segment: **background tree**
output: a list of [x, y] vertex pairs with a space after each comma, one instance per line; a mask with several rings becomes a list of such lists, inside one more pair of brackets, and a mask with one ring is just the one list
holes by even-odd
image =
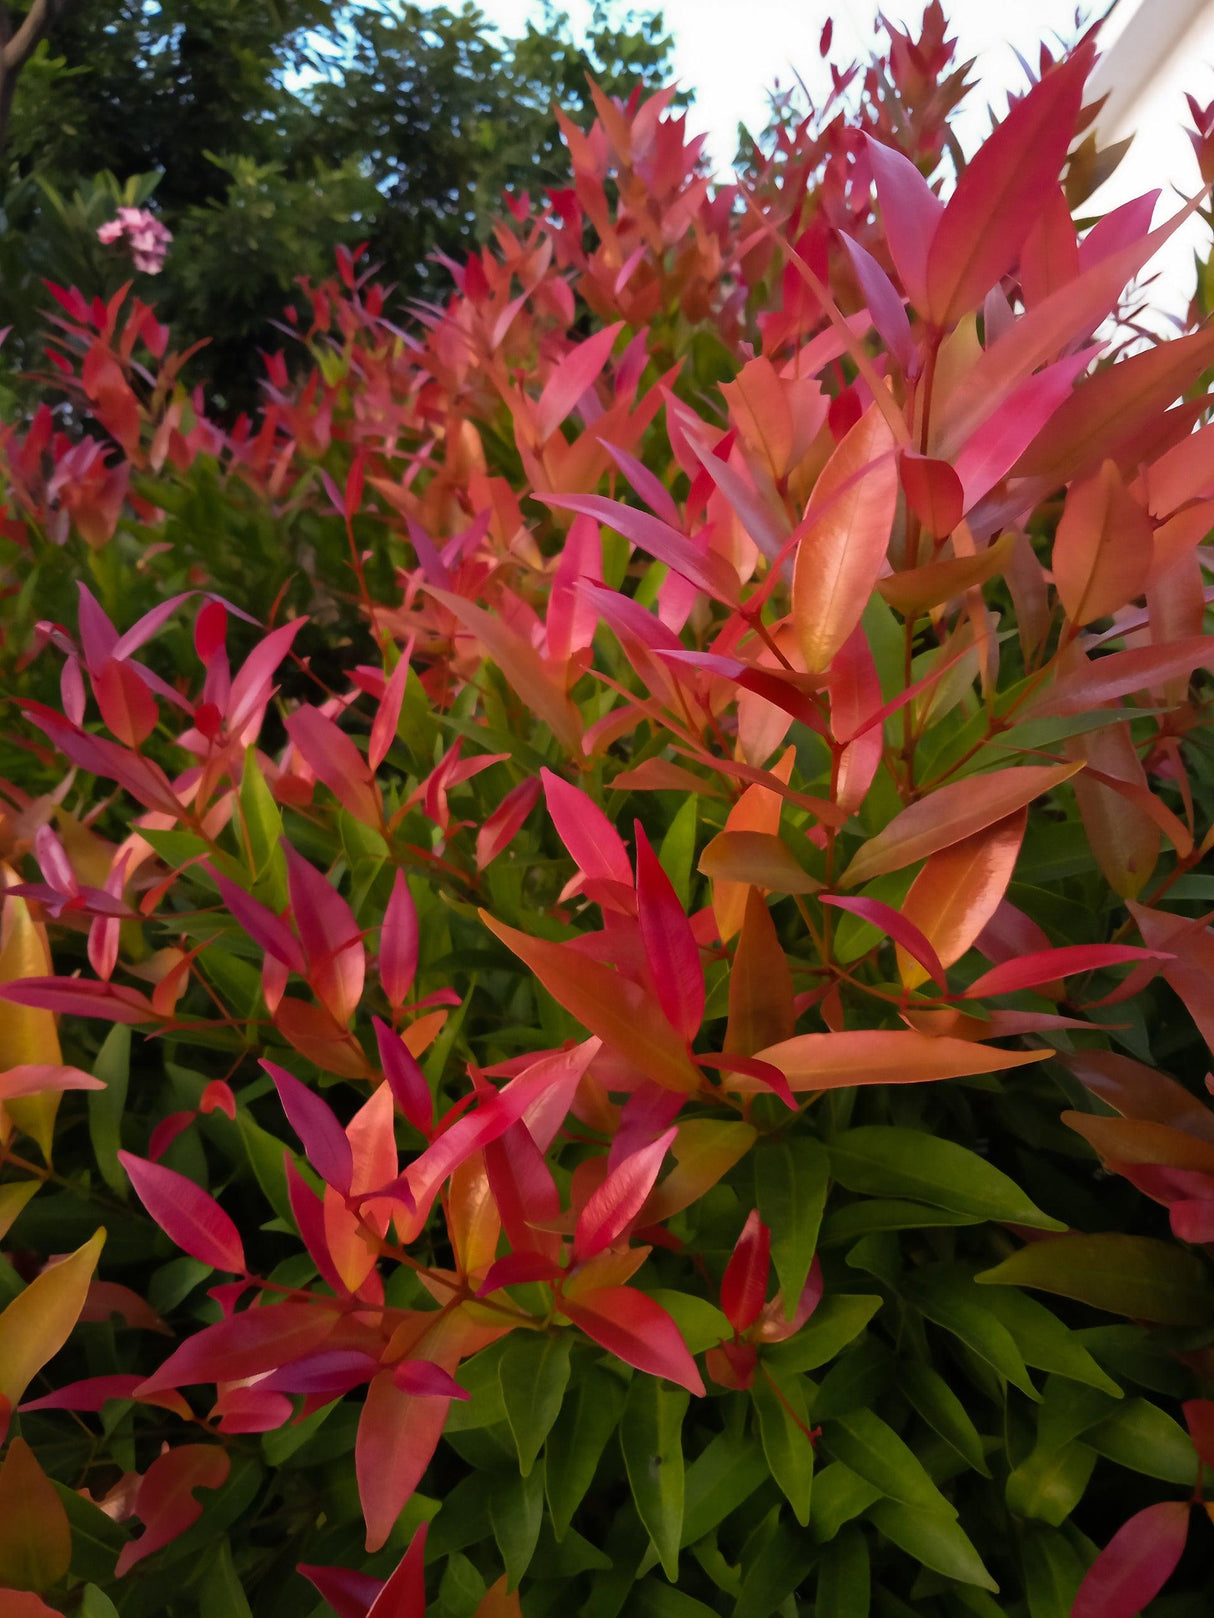
[[132, 272], [126, 256], [97, 242], [95, 231], [122, 204], [153, 203], [176, 239], [163, 273], [142, 287], [182, 341], [212, 338], [198, 370], [209, 378], [217, 406], [245, 409], [255, 397], [258, 370], [249, 353], [279, 343], [273, 328], [298, 276], [326, 274], [337, 243], [365, 239], [396, 289], [396, 300], [439, 293], [448, 282], [431, 255], [465, 253], [506, 188], [535, 191], [556, 181], [562, 171], [554, 102], [577, 120], [590, 104], [586, 74], [619, 95], [668, 76], [670, 43], [659, 16], [630, 14], [616, 27], [599, 6], [583, 41], [575, 38], [567, 16], [552, 7], [519, 38], [502, 37], [479, 10], [301, 0], [172, 0], [114, 0], [64, 11], [24, 69], [4, 145], [0, 227], [0, 324], [13, 326], [6, 358], [14, 370], [36, 359], [42, 277], [110, 293]]

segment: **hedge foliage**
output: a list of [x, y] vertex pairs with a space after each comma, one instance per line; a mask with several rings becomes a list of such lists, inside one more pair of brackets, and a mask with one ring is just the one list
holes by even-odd
[[1083, 205], [1107, 165], [1082, 102], [1094, 43], [1050, 60], [966, 166], [948, 129], [966, 79], [936, 6], [874, 64], [834, 72], [834, 94], [732, 185], [713, 185], [668, 94], [597, 103], [592, 129], [566, 124], [569, 185], [509, 204], [487, 250], [452, 268], [455, 291], [402, 326], [357, 249], [292, 312], [305, 363], [269, 356], [262, 412], [220, 428], [151, 307], [59, 286], [49, 356], [64, 402], [5, 428], [0, 1136], [1, 1580], [5, 1615], [341, 1617], [832, 1618], [1131, 1618], [1167, 1583], [1159, 1618], [1207, 1612], [1202, 1467], [1214, 1467], [1214, 1112], [1205, 1089], [1214, 1007], [1214, 797], [1206, 536], [1214, 525], [1209, 326], [1148, 341], [1133, 282], [1194, 201], [1152, 228], [1153, 194], [1094, 220]]

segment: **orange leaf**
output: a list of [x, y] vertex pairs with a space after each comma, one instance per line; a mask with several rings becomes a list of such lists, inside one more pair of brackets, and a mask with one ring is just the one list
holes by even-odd
[[[1151, 875], [1159, 855], [1161, 831], [1153, 819], [1131, 796], [1090, 776], [1086, 770], [1073, 782], [1078, 808], [1095, 859], [1111, 888], [1122, 898], [1136, 898]], [[1092, 767], [1110, 782], [1117, 780], [1149, 796], [1147, 777], [1126, 722], [1070, 738], [1065, 749], [1069, 757]]]
[[1133, 1164], [1150, 1164], [1214, 1175], [1214, 1142], [1200, 1139], [1182, 1130], [1137, 1118], [1112, 1118], [1064, 1110], [1060, 1119], [1087, 1140], [1105, 1161]]
[[794, 627], [809, 673], [823, 672], [859, 621], [884, 561], [897, 504], [898, 478], [894, 439], [884, 417], [874, 404], [842, 439], [821, 473], [803, 523], [796, 558], [792, 597]]
[[0, 1395], [16, 1405], [35, 1374], [63, 1347], [83, 1308], [90, 1282], [106, 1233], [101, 1228], [75, 1252], [43, 1269], [0, 1313]]
[[0, 1585], [7, 1589], [42, 1591], [50, 1587], [67, 1573], [71, 1557], [71, 1532], [66, 1512], [58, 1494], [23, 1437], [13, 1438], [0, 1468]]
[[727, 829], [712, 839], [702, 852], [697, 869], [713, 880], [749, 885], [784, 894], [804, 894], [818, 892], [823, 885], [804, 870], [784, 842], [771, 832]]
[[1153, 528], [1146, 511], [1129, 492], [1114, 462], [1106, 460], [1097, 474], [1071, 487], [1056, 533], [1053, 550], [1053, 572], [1059, 597], [1070, 621], [1079, 626], [1109, 616], [1143, 593], [1151, 563]]
[[1060, 766], [1022, 766], [1009, 768], [996, 774], [968, 778], [945, 785], [901, 811], [857, 853], [840, 880], [842, 886], [853, 887], [948, 848], [1014, 813], [1081, 770], [1082, 763]]
[[[1020, 848], [1026, 826], [1027, 812], [1022, 810], [931, 856], [914, 881], [901, 908], [903, 916], [923, 933], [932, 945], [943, 967], [950, 966], [966, 952], [990, 919], [1006, 891]], [[899, 946], [897, 956], [901, 981], [907, 989], [915, 988], [928, 977], [926, 969]]]
[[950, 557], [917, 568], [891, 574], [877, 582], [877, 588], [884, 600], [905, 617], [915, 616], [949, 600], [1001, 573], [1010, 560], [1015, 536], [1008, 532], [992, 545], [972, 556]]
[[562, 944], [532, 937], [495, 920], [482, 909], [479, 913], [484, 924], [524, 962], [553, 997], [594, 1035], [665, 1087], [690, 1094], [700, 1086], [700, 1076], [687, 1054], [686, 1043], [663, 1015], [655, 999], [637, 985], [610, 968]]
[[[769, 1062], [786, 1074], [791, 1090], [825, 1090], [857, 1085], [916, 1083], [981, 1074], [1029, 1064], [1053, 1053], [1046, 1051], [1009, 1051], [953, 1037], [933, 1037], [910, 1030], [860, 1030], [800, 1035], [755, 1053], [759, 1060]], [[731, 1088], [742, 1088], [741, 1080], [735, 1076]]]
[[791, 1038], [796, 1023], [793, 983], [787, 959], [779, 943], [766, 901], [754, 887], [750, 888], [743, 923], [729, 978], [729, 1016], [723, 1050], [751, 1057], [758, 1049]]

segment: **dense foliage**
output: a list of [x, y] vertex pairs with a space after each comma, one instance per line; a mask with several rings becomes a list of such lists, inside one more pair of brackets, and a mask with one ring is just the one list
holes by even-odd
[[1214, 1109], [1206, 1092], [1214, 977], [1208, 534], [1214, 525], [1209, 326], [1148, 347], [1121, 323], [1134, 279], [1191, 204], [1151, 230], [1154, 195], [1094, 221], [1080, 211], [1102, 164], [1082, 102], [1093, 44], [1051, 61], [958, 177], [946, 125], [965, 85], [936, 7], [876, 65], [836, 72], [833, 98], [730, 188], [713, 189], [668, 94], [596, 99], [591, 131], [564, 124], [573, 174], [542, 201], [517, 200], [485, 249], [453, 267], [454, 293], [403, 330], [356, 254], [295, 311], [305, 363], [272, 356], [261, 412], [225, 429], [186, 382], [167, 327], [126, 287], [107, 301], [58, 286], [54, 355], [65, 404], [5, 430], [3, 935], [0, 939], [0, 1391], [9, 1434], [0, 1469], [0, 1576], [7, 1615], [540, 1616], [1124, 1618], [1206, 1613], [1210, 1535], [1200, 1484], [1214, 1461]]
[[368, 0], [108, 0], [63, 8], [18, 81], [3, 153], [5, 170], [0, 237], [0, 325], [14, 325], [15, 364], [29, 366], [38, 349], [43, 276], [110, 296], [131, 272], [129, 257], [99, 248], [95, 234], [118, 202], [151, 202], [176, 239], [176, 251], [157, 280], [138, 280], [182, 343], [208, 342], [196, 369], [208, 378], [211, 408], [230, 420], [259, 397], [251, 349], [274, 346], [283, 304], [301, 275], [319, 278], [332, 269], [334, 247], [360, 239], [390, 278], [398, 315], [410, 297], [445, 294], [449, 273], [432, 255], [462, 256], [487, 230], [504, 192], [559, 184], [565, 167], [554, 103], [582, 125], [589, 121], [588, 73], [608, 92], [627, 95], [637, 82], [657, 87], [668, 76], [669, 44], [658, 17], [629, 15], [617, 26], [599, 9], [582, 39], [552, 6], [518, 38], [503, 37], [475, 7], [383, 6]]

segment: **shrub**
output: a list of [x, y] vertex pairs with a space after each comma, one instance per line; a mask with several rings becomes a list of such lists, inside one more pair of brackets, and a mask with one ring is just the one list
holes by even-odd
[[955, 181], [942, 158], [964, 82], [934, 5], [917, 40], [893, 30], [884, 61], [835, 76], [835, 97], [732, 187], [712, 188], [668, 96], [598, 103], [590, 132], [566, 126], [573, 183], [539, 202], [513, 198], [491, 248], [453, 269], [456, 293], [400, 332], [356, 252], [295, 316], [311, 359], [299, 378], [272, 356], [262, 417], [220, 430], [146, 305], [54, 288], [66, 409], [7, 429], [8, 679], [19, 709], [5, 741], [4, 1059], [0, 1388], [13, 1421], [0, 1475], [0, 1572], [13, 1613], [448, 1615], [981, 1614], [1130, 1618], [1177, 1572], [1168, 1613], [1204, 1611], [1197, 1565], [1181, 1561], [1212, 1439], [1214, 1116], [1201, 1094], [1214, 967], [1203, 860], [1214, 838], [1203, 539], [1214, 522], [1203, 374], [1214, 354], [1209, 328], [1144, 346], [1124, 291], [1190, 206], [1151, 233], [1152, 196], [1095, 221], [1072, 218], [1104, 165], [1081, 104], [1093, 44], [1050, 62]]

